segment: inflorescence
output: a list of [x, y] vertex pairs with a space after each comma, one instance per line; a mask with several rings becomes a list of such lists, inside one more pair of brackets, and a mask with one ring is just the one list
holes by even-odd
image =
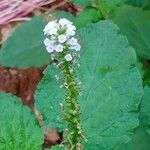
[[[63, 72], [63, 78], [62, 82], [63, 82], [60, 88], [64, 87], [67, 91], [65, 97], [64, 103], [61, 103], [60, 105], [64, 114], [63, 118], [67, 121], [68, 125], [66, 141], [64, 141], [66, 144], [66, 149], [69, 150], [83, 150], [83, 146], [82, 141], [84, 137], [82, 132], [82, 128], [80, 122], [80, 108], [79, 104], [77, 100], [80, 95], [80, 83], [77, 78], [75, 74], [75, 69], [74, 64], [76, 64], [79, 66], [75, 58], [75, 56], [80, 56], [76, 53], [80, 51], [81, 47], [77, 39], [77, 38], [74, 37], [76, 32], [76, 28], [73, 24], [73, 23], [68, 20], [64, 18], [63, 19], [50, 21], [45, 27], [43, 31], [46, 36], [44, 43], [48, 52], [51, 53], [51, 57], [52, 61], [54, 59], [58, 61], [58, 65], [57, 65], [61, 70], [61, 75]], [[59, 80], [59, 76], [55, 75], [56, 80]]]
[[81, 47], [77, 40], [74, 36], [75, 34], [76, 28], [73, 24], [73, 23], [68, 20], [64, 18], [63, 19], [57, 20], [53, 20], [48, 23], [45, 27], [43, 31], [44, 31], [44, 33], [47, 37], [44, 41], [45, 47], [46, 45], [46, 50], [50, 53], [60, 53], [64, 51], [65, 50], [71, 50], [71, 51], [67, 53], [64, 57], [66, 61], [71, 61], [73, 58], [73, 54], [72, 56], [73, 51], [80, 51]]

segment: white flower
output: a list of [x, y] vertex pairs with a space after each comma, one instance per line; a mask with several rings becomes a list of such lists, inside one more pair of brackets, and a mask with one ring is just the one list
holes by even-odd
[[54, 51], [55, 47], [55, 46], [50, 45], [46, 47], [46, 50], [50, 53], [52, 53]]
[[[46, 39], [45, 37], [44, 43], [46, 47], [46, 49], [49, 53], [56, 52], [63, 52], [63, 51], [66, 47], [70, 48], [66, 51], [69, 51], [69, 49], [73, 49], [75, 51], [80, 51], [81, 47], [77, 40], [74, 36], [76, 31], [76, 27], [74, 26], [72, 22], [64, 18], [63, 18], [59, 20], [54, 20], [49, 22], [45, 27], [43, 31], [44, 31], [44, 33], [47, 37]], [[72, 54], [67, 54], [65, 57], [66, 61], [71, 61], [73, 58]], [[54, 54], [55, 56], [55, 53]]]
[[77, 39], [73, 37], [69, 40], [68, 45], [69, 43], [72, 47], [73, 46], [77, 44]]
[[53, 28], [49, 31], [49, 35], [57, 35], [57, 28]]
[[54, 41], [49, 40], [51, 39], [45, 38], [44, 43], [46, 47], [49, 46], [53, 46], [54, 45]]
[[59, 35], [58, 37], [58, 41], [59, 43], [63, 43], [66, 42], [67, 38], [65, 35]]
[[56, 52], [62, 52], [63, 50], [63, 46], [60, 44], [58, 44], [55, 49]]
[[78, 42], [77, 44], [69, 47], [71, 49], [76, 51], [80, 51], [81, 47], [81, 46]]
[[66, 34], [69, 38], [69, 36], [74, 36], [75, 35], [75, 31], [73, 30], [68, 30], [67, 29]]
[[55, 21], [51, 21], [45, 26], [44, 30], [43, 30], [45, 35], [56, 35], [57, 33], [58, 23], [57, 25], [57, 20], [53, 20]]
[[62, 26], [69, 25], [67, 24], [71, 24], [73, 23], [68, 20], [64, 18], [63, 18], [59, 20], [59, 24]]
[[70, 61], [74, 58], [70, 55], [72, 54], [67, 54], [65, 57], [66, 61]]
[[70, 24], [67, 24], [69, 25], [67, 26], [68, 30], [74, 30], [75, 32], [76, 28], [74, 25]]
[[51, 41], [47, 38], [45, 38], [44, 42], [45, 46], [48, 46], [50, 42]]
[[80, 51], [81, 47], [81, 45], [77, 43], [74, 47], [75, 51]]
[[76, 27], [73, 25], [68, 25], [67, 28], [66, 35], [69, 36], [74, 36], [75, 34]]

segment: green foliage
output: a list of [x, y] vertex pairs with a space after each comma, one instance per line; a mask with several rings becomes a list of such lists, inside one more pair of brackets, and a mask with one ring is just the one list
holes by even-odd
[[[60, 85], [59, 84], [56, 80], [55, 75], [59, 74], [59, 70], [56, 70], [54, 66], [51, 66], [47, 68], [44, 73], [45, 75], [45, 76], [40, 83], [36, 92], [36, 98], [35, 96], [36, 101], [35, 105], [41, 113], [44, 118], [46, 124], [48, 128], [56, 128], [59, 130], [64, 130], [66, 126], [65, 126], [64, 122], [59, 119], [60, 118], [62, 113], [59, 104], [63, 101], [65, 93], [64, 90], [59, 88]], [[54, 71], [51, 71], [52, 70]]]
[[121, 146], [119, 149], [120, 150], [149, 150], [150, 146], [150, 141], [149, 143], [150, 139], [150, 98], [149, 100], [150, 92], [150, 86], [146, 86], [144, 89], [144, 95], [142, 99], [142, 101], [140, 107], [141, 109], [139, 117], [140, 125], [134, 132], [134, 135], [132, 139], [129, 143], [126, 144]]
[[143, 68], [144, 68], [143, 64], [139, 61], [136, 62], [136, 67], [137, 67], [140, 73], [143, 80], [144, 80], [145, 76], [145, 72]]
[[[49, 60], [50, 57], [48, 53], [46, 52], [45, 47], [43, 43], [44, 38], [43, 31], [45, 24], [46, 26], [46, 21], [44, 21], [46, 17], [45, 15], [44, 15], [33, 18], [31, 21], [25, 23], [16, 29], [12, 36], [3, 44], [2, 49], [0, 49], [0, 64], [9, 67], [16, 67], [20, 68], [37, 67], [42, 66], [49, 63], [50, 59]], [[71, 21], [73, 18], [73, 16], [71, 14], [67, 13], [61, 13], [57, 12], [59, 13], [51, 13], [57, 16], [58, 18], [61, 17], [69, 18]]]
[[127, 144], [123, 145], [118, 149], [120, 150], [149, 150], [150, 146], [150, 141], [149, 143], [150, 139], [150, 135], [147, 134], [144, 129], [143, 126], [138, 127], [134, 132], [134, 135], [132, 140]]
[[146, 116], [146, 129], [149, 134], [150, 134], [150, 86], [146, 86], [144, 89], [144, 95], [142, 99], [141, 108], [142, 113]]
[[135, 8], [130, 6], [126, 6], [126, 5], [122, 7], [116, 12], [116, 15], [113, 20], [119, 26], [120, 30], [121, 33], [127, 36], [128, 39], [130, 44], [134, 47], [137, 52], [139, 58], [150, 59], [150, 29], [149, 31], [150, 23], [150, 11], [143, 11], [143, 10], [139, 8]]
[[49, 149], [51, 150], [64, 150], [64, 148], [59, 146], [53, 146], [53, 147]]
[[82, 28], [83, 27], [89, 23], [95, 23], [99, 21], [102, 17], [98, 10], [96, 8], [88, 7], [84, 9], [85, 10], [78, 14], [75, 21], [75, 22], [78, 27], [78, 28]]
[[128, 0], [97, 0], [98, 5], [100, 10], [101, 10], [103, 17], [106, 18], [109, 16], [107, 15], [111, 15], [109, 14], [119, 6]]
[[[80, 61], [81, 67], [77, 72], [77, 76], [82, 82], [84, 86], [83, 90], [83, 94], [79, 99], [81, 111], [81, 121], [87, 142], [84, 143], [86, 150], [97, 150], [101, 149], [108, 150], [122, 150], [126, 149], [131, 150], [148, 150], [149, 146], [147, 142], [150, 138], [143, 128], [136, 129], [132, 141], [127, 144], [120, 147], [120, 144], [125, 144], [130, 140], [133, 133], [133, 129], [139, 125], [138, 116], [140, 100], [142, 93], [142, 86], [140, 72], [142, 77], [144, 72], [146, 72], [144, 76], [144, 83], [149, 83], [149, 68], [142, 70], [143, 66], [136, 61], [136, 56], [134, 50], [130, 47], [126, 38], [118, 34], [118, 27], [110, 21], [103, 21], [96, 23], [101, 19], [107, 18], [115, 9], [128, 0], [73, 0], [74, 4], [86, 6], [85, 10], [75, 17], [67, 13], [52, 13], [58, 18], [66, 18], [73, 22], [77, 26], [78, 34], [82, 47]], [[30, 109], [22, 105], [16, 97], [1, 93], [0, 100], [0, 149], [15, 150], [25, 149], [28, 150], [40, 150], [43, 142], [43, 133]], [[42, 31], [46, 23], [44, 15], [34, 18], [30, 21], [20, 26], [9, 39], [5, 42], [0, 51], [0, 64], [10, 67], [28, 68], [26, 67], [38, 67], [50, 63], [50, 56], [46, 51], [43, 42], [44, 37]], [[128, 37], [129, 42], [136, 50], [139, 58], [150, 59], [150, 29], [150, 11], [144, 11], [142, 8], [149, 8], [149, 3], [145, 0], [130, 0], [129, 4], [141, 7], [137, 8], [125, 5], [115, 12], [114, 22], [120, 27], [120, 32]], [[62, 118], [63, 116], [63, 109], [65, 90], [59, 87], [62, 81], [56, 81], [55, 76], [61, 72], [54, 66], [48, 66], [44, 73], [44, 77], [38, 86], [36, 93], [36, 106], [43, 116], [44, 122], [48, 128], [55, 128], [59, 131], [63, 131], [65, 136], [67, 125]], [[149, 99], [150, 91], [150, 87], [146, 86], [144, 90], [145, 93], [141, 105], [141, 114], [146, 117], [141, 121], [146, 128], [146, 132], [150, 133], [150, 104]], [[88, 7], [93, 2], [97, 2], [99, 9]], [[54, 150], [62, 150], [62, 147], [57, 146], [50, 148]], [[97, 24], [89, 24], [92, 22]], [[143, 143], [139, 141], [144, 140]]]
[[18, 98], [14, 96], [12, 96], [8, 94], [0, 93], [0, 140], [0, 149], [3, 150], [41, 150], [41, 147], [44, 140], [44, 135], [42, 130], [38, 125], [33, 113], [31, 111], [28, 107], [22, 105]]
[[[128, 142], [131, 137], [133, 129], [138, 126], [138, 108], [140, 101], [142, 93], [142, 85], [140, 75], [135, 66], [136, 58], [134, 50], [129, 46], [126, 38], [118, 34], [118, 28], [110, 21], [103, 21], [96, 24], [91, 24], [81, 29], [78, 33], [78, 35], [81, 40], [82, 49], [81, 52], [81, 57], [79, 61], [81, 68], [77, 72], [77, 76], [82, 82], [85, 88], [83, 90], [83, 96], [79, 97], [79, 101], [81, 109], [81, 120], [83, 127], [84, 132], [86, 137], [88, 141], [85, 145], [85, 149], [89, 150], [94, 149], [94, 150], [105, 149], [114, 149], [116, 150], [119, 144]], [[62, 131], [65, 131], [66, 125], [61, 118], [62, 114], [61, 107], [58, 105], [63, 102], [65, 90], [59, 88], [60, 84], [58, 81], [56, 81], [54, 76], [58, 74], [59, 70], [52, 66], [50, 66], [45, 70], [45, 75], [38, 87], [38, 89], [36, 92], [36, 106], [44, 116], [44, 120], [47, 126], [56, 128]]]
[[48, 63], [49, 61], [49, 55], [44, 51], [44, 47], [42, 42], [44, 37], [42, 32], [44, 27], [45, 22], [44, 24], [43, 16], [39, 16], [41, 17], [36, 17], [30, 21], [25, 23], [16, 29], [16, 30], [13, 34], [4, 44], [1, 50], [0, 60], [0, 64], [11, 67], [21, 67], [23, 68], [35, 66], [40, 66]]
[[75, 5], [79, 5], [88, 6], [95, 2], [97, 0], [71, 0]]
[[135, 6], [141, 7], [145, 9], [149, 9], [150, 7], [150, 0], [128, 0], [127, 4], [129, 4]]

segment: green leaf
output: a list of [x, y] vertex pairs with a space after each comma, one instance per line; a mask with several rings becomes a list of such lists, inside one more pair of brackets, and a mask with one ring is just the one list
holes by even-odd
[[42, 130], [38, 125], [34, 115], [28, 107], [22, 105], [18, 98], [14, 96], [12, 96], [8, 94], [0, 93], [0, 149], [3, 150], [41, 150], [42, 145], [44, 140], [44, 134]]
[[102, 17], [99, 13], [99, 12], [96, 8], [88, 7], [83, 10], [85, 11], [83, 11], [76, 16], [76, 18], [75, 22], [78, 28], [81, 28], [90, 23], [94, 23], [98, 22], [101, 18]]
[[[124, 145], [121, 145], [119, 149], [120, 150], [149, 150], [150, 146], [150, 134], [147, 134], [149, 133], [145, 131], [150, 131], [149, 128], [150, 130], [150, 102], [149, 98], [150, 94], [150, 86], [146, 86], [144, 89], [144, 95], [142, 99], [142, 101], [140, 107], [141, 109], [139, 117], [140, 124], [138, 128], [134, 131], [134, 134], [132, 140], [128, 143]], [[148, 126], [148, 122], [149, 120], [149, 124]]]
[[76, 5], [78, 5], [89, 6], [97, 0], [70, 0]]
[[141, 108], [142, 113], [146, 116], [146, 122], [145, 120], [146, 124], [145, 122], [146, 126], [145, 124], [148, 133], [150, 134], [150, 86], [146, 86], [144, 89], [144, 95], [142, 99]]
[[142, 68], [144, 68], [142, 62], [138, 61], [136, 63], [136, 67], [137, 67], [143, 80], [144, 80], [145, 76], [145, 70]]
[[[85, 88], [83, 90], [83, 96], [79, 97], [79, 101], [81, 109], [81, 119], [84, 132], [86, 137], [88, 141], [85, 145], [85, 149], [88, 150], [94, 149], [95, 150], [105, 149], [106, 150], [116, 148], [119, 144], [128, 142], [131, 137], [133, 129], [138, 126], [138, 108], [140, 101], [142, 93], [142, 83], [141, 79], [140, 74], [135, 66], [136, 58], [134, 49], [130, 47], [126, 38], [118, 34], [118, 30], [117, 26], [110, 21], [102, 21], [96, 24], [91, 24], [83, 28], [79, 31], [78, 36], [80, 38], [82, 47], [81, 53], [81, 57], [79, 61], [81, 68], [77, 71], [77, 75], [79, 79], [83, 84]], [[65, 131], [66, 126], [61, 119], [62, 112], [59, 103], [63, 103], [64, 96], [65, 90], [59, 88], [60, 84], [56, 81], [54, 76], [61, 72], [52, 66], [50, 66], [45, 70], [45, 75], [36, 92], [36, 106], [44, 115], [44, 119], [48, 127], [54, 127]]]
[[113, 11], [119, 6], [127, 1], [128, 0], [97, 0], [97, 1], [99, 8], [101, 11], [103, 15], [103, 17], [106, 17], [106, 19], [111, 12], [112, 14], [112, 10]]
[[[142, 99], [141, 106], [140, 104], [141, 108], [139, 119], [140, 121], [140, 126], [134, 131], [134, 135], [132, 140], [128, 143], [124, 145], [120, 146], [119, 150], [149, 150], [150, 146], [150, 134], [147, 133], [150, 133], [150, 102], [149, 98], [150, 94], [150, 86], [146, 86], [144, 89], [144, 95]], [[149, 132], [146, 132], [147, 131]]]
[[59, 70], [56, 70], [55, 67], [51, 66], [46, 69], [44, 73], [45, 75], [45, 76], [42, 80], [38, 86], [36, 93], [36, 102], [35, 104], [37, 108], [41, 113], [46, 124], [48, 128], [56, 128], [61, 131], [63, 131], [64, 130], [66, 126], [64, 122], [60, 119], [62, 113], [60, 108], [60, 102], [61, 104], [64, 98], [65, 92], [64, 90], [59, 88], [60, 85], [59, 84], [56, 80], [55, 75], [59, 74]]
[[141, 7], [145, 9], [149, 9], [150, 7], [150, 0], [128, 0], [127, 4], [129, 4], [135, 6]]
[[149, 31], [150, 23], [150, 11], [143, 11], [143, 10], [139, 8], [135, 8], [130, 6], [124, 6], [120, 8], [116, 14], [116, 15], [113, 20], [119, 27], [122, 34], [126, 35], [130, 43], [135, 49], [137, 52], [139, 58], [150, 59], [150, 29]]
[[[30, 67], [37, 67], [42, 66], [49, 63], [50, 59], [50, 57], [46, 50], [45, 51], [45, 47], [43, 43], [44, 38], [43, 31], [45, 25], [47, 24], [45, 20], [46, 15], [42, 15], [34, 18], [30, 21], [26, 22], [16, 29], [12, 36], [3, 44], [2, 49], [0, 49], [0, 64], [9, 67], [27, 68]], [[73, 20], [73, 16], [71, 14], [67, 13], [62, 13], [64, 12], [59, 13], [51, 12], [51, 14], [52, 14], [59, 18], [60, 17], [70, 18], [69, 19], [69, 20]]]
[[36, 17], [30, 21], [25, 23], [16, 29], [16, 30], [13, 34], [4, 44], [1, 50], [0, 63], [6, 66], [13, 67], [19, 67], [23, 68], [32, 67], [32, 66], [37, 67], [46, 64], [48, 64], [49, 60], [49, 56], [45, 50], [44, 52], [44, 47], [43, 42], [42, 44], [44, 38], [43, 36], [44, 20], [43, 16], [39, 16], [41, 17]]
[[49, 149], [51, 150], [64, 150], [64, 148], [59, 146], [53, 146], [53, 147]]
[[135, 130], [134, 133], [133, 139], [127, 144], [123, 145], [118, 149], [121, 150], [149, 150], [150, 146], [150, 141], [149, 143], [150, 139], [150, 135], [149, 135], [145, 132], [144, 128], [140, 126], [140, 127]]

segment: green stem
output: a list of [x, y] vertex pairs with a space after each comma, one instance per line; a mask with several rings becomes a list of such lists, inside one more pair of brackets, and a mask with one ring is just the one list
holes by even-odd
[[66, 105], [65, 114], [65, 118], [68, 123], [67, 141], [67, 150], [83, 150], [82, 142], [83, 138], [81, 126], [80, 121], [80, 109], [79, 104], [77, 100], [77, 99], [79, 95], [78, 87], [76, 82], [75, 72], [74, 72], [70, 62], [64, 61], [62, 69], [63, 69], [64, 74], [64, 78], [67, 88], [67, 93], [65, 99], [65, 107]]

